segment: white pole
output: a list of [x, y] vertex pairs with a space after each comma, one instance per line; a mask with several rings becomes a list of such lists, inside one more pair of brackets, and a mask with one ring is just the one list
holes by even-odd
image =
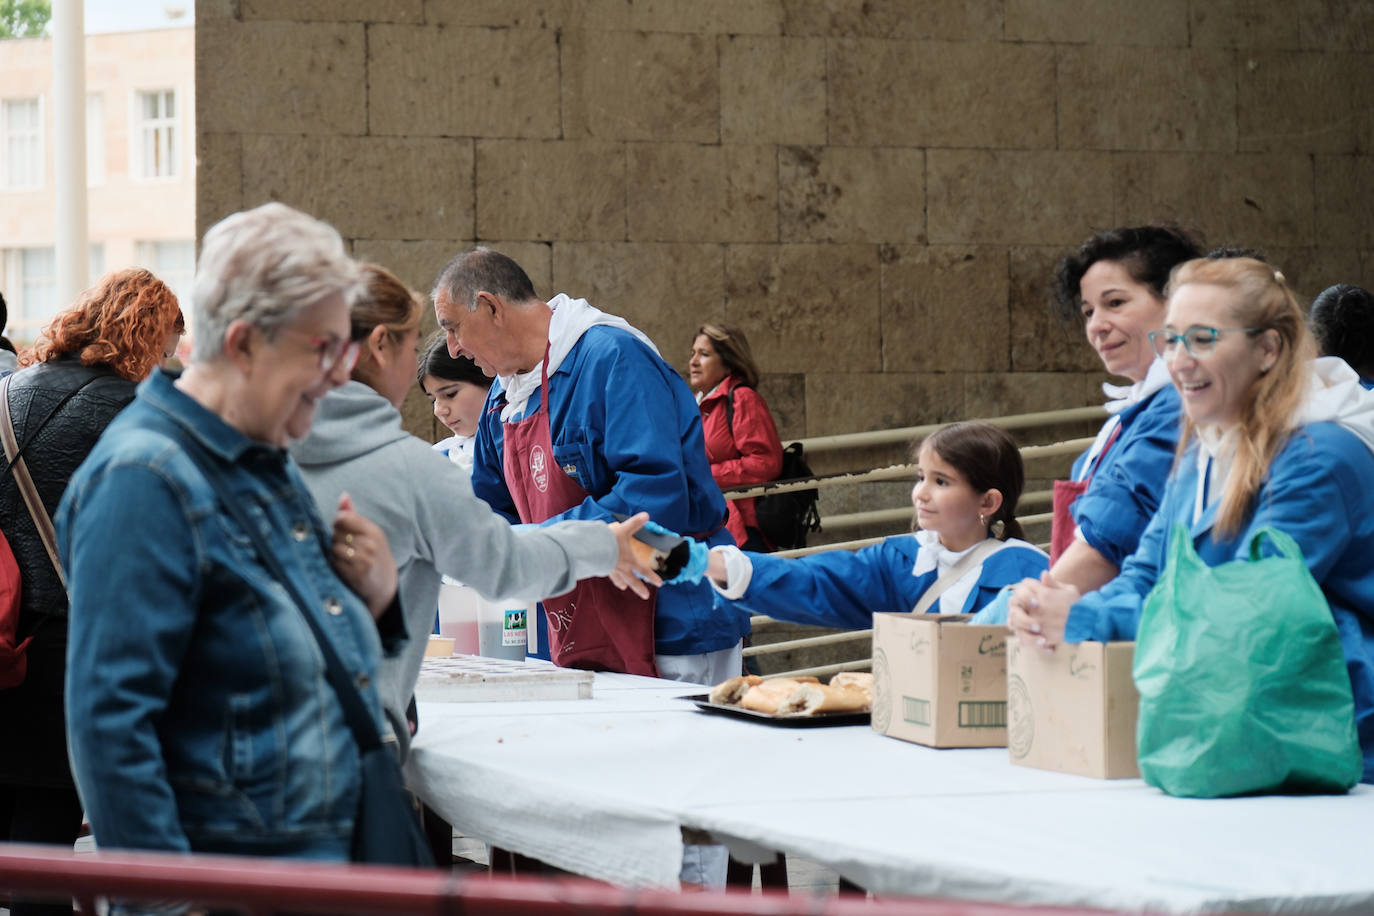
[[82, 0], [55, 0], [53, 7], [54, 174], [56, 215], [56, 288], [58, 309], [67, 308], [88, 285], [89, 258], [85, 121], [86, 117], [85, 87], [84, 16]]

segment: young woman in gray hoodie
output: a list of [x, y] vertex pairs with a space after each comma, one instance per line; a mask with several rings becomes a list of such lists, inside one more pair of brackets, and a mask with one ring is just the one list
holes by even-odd
[[644, 587], [635, 573], [658, 585], [658, 576], [634, 560], [629, 542], [648, 516], [641, 514], [624, 523], [572, 521], [544, 527], [516, 529], [473, 494], [467, 474], [423, 440], [404, 431], [399, 408], [415, 379], [422, 301], [392, 274], [376, 265], [362, 265], [366, 294], [351, 306], [352, 336], [362, 344], [350, 381], [328, 393], [318, 405], [309, 435], [289, 448], [323, 516], [331, 518], [342, 492], [350, 495], [357, 511], [383, 528], [398, 567], [399, 593], [410, 641], [403, 652], [382, 661], [377, 674], [379, 695], [404, 759], [411, 737], [406, 715], [433, 622], [442, 574], [463, 581], [489, 598], [535, 600], [569, 591], [578, 579], [609, 576], [617, 585], [641, 592]]

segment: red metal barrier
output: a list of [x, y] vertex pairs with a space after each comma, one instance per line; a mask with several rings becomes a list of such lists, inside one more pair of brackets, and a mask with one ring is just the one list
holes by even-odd
[[0, 844], [0, 887], [24, 894], [74, 897], [88, 903], [98, 897], [180, 900], [263, 915], [277, 912], [409, 916], [460, 914], [464, 916], [728, 916], [744, 913], [759, 916], [1086, 916], [1097, 911], [1061, 908], [1025, 908], [944, 900], [796, 895], [734, 891], [693, 893], [619, 888], [585, 879], [508, 878], [369, 866], [326, 864], [240, 857], [113, 852], [78, 855], [49, 847]]

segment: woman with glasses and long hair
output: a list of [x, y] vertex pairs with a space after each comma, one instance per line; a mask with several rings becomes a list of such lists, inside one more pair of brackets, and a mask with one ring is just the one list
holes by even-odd
[[1120, 575], [1100, 590], [1085, 595], [1052, 576], [1018, 585], [1010, 601], [1010, 625], [1024, 642], [1051, 648], [1065, 641], [1134, 639], [1144, 602], [1163, 570], [1175, 525], [1184, 525], [1200, 558], [1211, 567], [1247, 556], [1253, 534], [1270, 525], [1295, 539], [1335, 618], [1353, 688], [1357, 729], [1365, 758], [1364, 781], [1374, 781], [1374, 563], [1374, 420], [1374, 397], [1361, 388], [1357, 374], [1339, 359], [1314, 360], [1316, 349], [1299, 304], [1281, 274], [1257, 259], [1193, 260], [1176, 269], [1170, 281], [1166, 320], [1149, 336], [1181, 397], [1185, 421], [1175, 464], [1156, 515]]
[[630, 539], [644, 519], [629, 523], [573, 521], [518, 531], [472, 493], [468, 474], [427, 443], [403, 430], [400, 408], [416, 379], [419, 326], [424, 305], [420, 297], [384, 268], [366, 264], [361, 267], [363, 293], [350, 306], [351, 336], [363, 349], [348, 381], [322, 398], [309, 434], [289, 448], [322, 512], [328, 518], [344, 492], [352, 496], [356, 509], [382, 527], [398, 567], [400, 597], [410, 638], [400, 654], [380, 661], [377, 684], [385, 713], [403, 757], [408, 750], [413, 723], [407, 714], [435, 611], [442, 573], [464, 582], [491, 599], [535, 600], [569, 591], [580, 578], [616, 575], [622, 588], [633, 583], [648, 594], [632, 573], [653, 574], [647, 566], [635, 566]]
[[[43, 329], [34, 345], [19, 354], [20, 371], [0, 382], [19, 454], [33, 482], [44, 516], [53, 516], [69, 480], [112, 419], [134, 399], [135, 386], [173, 350], [185, 324], [173, 291], [146, 269], [132, 268], [107, 274]], [[64, 678], [68, 633], [68, 599], [62, 580], [21, 492], [9, 461], [0, 457], [0, 527], [14, 554], [20, 572], [20, 611], [14, 642], [27, 647], [18, 653], [0, 645], [0, 776], [0, 841], [55, 844], [70, 847], [80, 830], [82, 810], [69, 767], [64, 722]], [[16, 901], [10, 907], [14, 914], [72, 912], [69, 904], [36, 905]]]

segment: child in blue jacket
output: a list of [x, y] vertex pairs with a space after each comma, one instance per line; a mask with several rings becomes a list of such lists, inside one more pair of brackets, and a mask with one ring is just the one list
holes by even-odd
[[1023, 539], [1014, 513], [1024, 484], [1024, 469], [1018, 449], [1007, 433], [986, 423], [964, 422], [942, 427], [914, 448], [918, 474], [912, 493], [917, 531], [854, 552], [837, 550], [794, 559], [747, 552], [728, 546], [711, 549], [706, 575], [718, 593], [718, 600], [739, 610], [799, 623], [856, 629], [871, 627], [874, 612], [912, 612], [925, 593], [944, 575], [948, 580], [926, 611], [942, 613], [973, 613], [992, 599], [1001, 588], [1048, 569], [1048, 555]]

